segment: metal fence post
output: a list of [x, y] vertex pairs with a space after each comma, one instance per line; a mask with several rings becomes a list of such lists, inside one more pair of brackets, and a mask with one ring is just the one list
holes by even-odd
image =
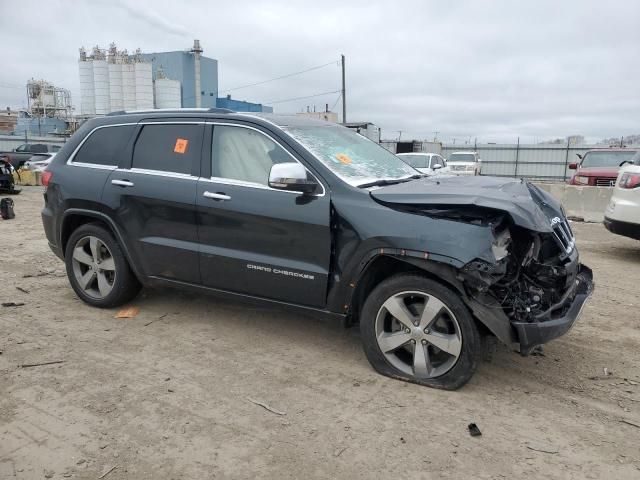
[[514, 177], [516, 177], [517, 179], [518, 173], [518, 169], [519, 151], [519, 136], [517, 139], [516, 153], [515, 162], [515, 166]]
[[566, 153], [565, 157], [565, 161], [563, 175], [563, 181], [566, 181], [567, 174], [567, 170], [569, 153], [569, 147], [570, 143], [568, 138], [567, 140]]

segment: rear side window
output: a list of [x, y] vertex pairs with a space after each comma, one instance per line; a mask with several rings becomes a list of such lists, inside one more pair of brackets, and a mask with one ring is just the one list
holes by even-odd
[[134, 151], [132, 167], [135, 168], [168, 172], [186, 174], [191, 174], [193, 162], [199, 162], [201, 152], [203, 129], [203, 125], [177, 124], [160, 124], [156, 125], [144, 125], [135, 146]]
[[119, 162], [119, 154], [126, 145], [130, 138], [134, 130], [135, 126], [117, 126], [100, 128], [91, 133], [73, 159], [73, 163], [83, 163], [108, 166], [117, 166]]

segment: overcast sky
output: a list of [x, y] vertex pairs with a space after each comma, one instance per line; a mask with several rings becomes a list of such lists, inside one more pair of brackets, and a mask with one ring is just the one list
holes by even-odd
[[[105, 49], [111, 41], [131, 51], [138, 47], [147, 52], [187, 49], [199, 37], [206, 56], [219, 60], [219, 91], [269, 79], [334, 61], [332, 65], [286, 79], [230, 92], [234, 98], [262, 103], [340, 90], [339, 56], [344, 52], [347, 64], [347, 120], [370, 121], [382, 127], [384, 138], [395, 138], [401, 129], [403, 138], [431, 138], [436, 130], [441, 140], [476, 138], [480, 141], [514, 141], [518, 135], [523, 143], [580, 133], [592, 139], [640, 133], [640, 2], [594, 1], [398, 1], [238, 1], [112, 0], [99, 2], [0, 0], [0, 25], [4, 36], [0, 52], [0, 107], [26, 105], [25, 83], [30, 77], [41, 78], [72, 91], [74, 105], [79, 108], [78, 47], [99, 45]], [[323, 108], [325, 103], [341, 110], [337, 92], [325, 96], [273, 104], [277, 113], [299, 112], [308, 105]]]

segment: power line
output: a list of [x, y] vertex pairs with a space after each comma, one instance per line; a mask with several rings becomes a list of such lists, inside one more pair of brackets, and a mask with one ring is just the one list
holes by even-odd
[[331, 111], [333, 111], [333, 110], [341, 98], [342, 97], [342, 93], [339, 94], [337, 98], [332, 107], [331, 106]]
[[333, 61], [325, 64], [320, 65], [304, 70], [287, 74], [267, 80], [241, 86], [236, 87], [229, 89], [221, 90], [218, 92], [219, 94], [260, 85], [265, 84], [270, 82], [287, 78], [323, 68], [330, 65], [337, 64], [337, 61]]
[[278, 100], [274, 101], [264, 102], [265, 105], [271, 105], [279, 103], [283, 103], [291, 101], [300, 100], [304, 99], [317, 97], [341, 92], [341, 90], [335, 90], [337, 91], [332, 91], [315, 94], [313, 95], [297, 97]]

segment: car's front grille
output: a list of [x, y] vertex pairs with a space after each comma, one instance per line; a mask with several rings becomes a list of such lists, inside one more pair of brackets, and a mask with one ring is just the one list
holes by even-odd
[[450, 165], [451, 169], [451, 170], [456, 171], [462, 171], [466, 170], [466, 165]]
[[596, 186], [600, 186], [611, 187], [615, 186], [616, 178], [614, 177], [599, 177], [601, 178], [596, 178]]
[[555, 238], [564, 252], [569, 253], [574, 249], [575, 245], [575, 240], [574, 236], [567, 219], [566, 218], [552, 225]]

